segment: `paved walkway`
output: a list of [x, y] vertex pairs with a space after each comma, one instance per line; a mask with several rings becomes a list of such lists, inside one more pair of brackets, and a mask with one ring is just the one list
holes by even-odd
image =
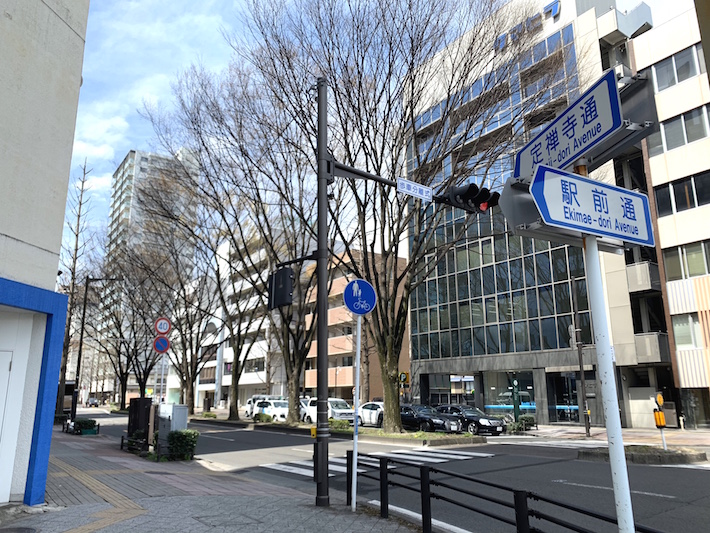
[[137, 531], [166, 532], [315, 532], [343, 533], [347, 532], [398, 533], [421, 531], [396, 519], [386, 520], [362, 508], [354, 514], [345, 503], [345, 495], [330, 488], [330, 507], [315, 507], [315, 484], [305, 493], [288, 487], [266, 484], [236, 473], [208, 471], [195, 462], [155, 463], [120, 450], [117, 440], [105, 436], [83, 437], [63, 433], [55, 427], [52, 444], [46, 494], [46, 505], [33, 508], [14, 506], [0, 508], [0, 532], [47, 533], [133, 532]]
[[[207, 470], [195, 462], [155, 463], [119, 450], [117, 439], [106, 436], [82, 437], [63, 433], [55, 426], [52, 444], [46, 494], [46, 505], [29, 508], [25, 506], [0, 506], [0, 533], [118, 532], [141, 531], [178, 533], [207, 531], [224, 532], [363, 532], [413, 532], [421, 529], [394, 519], [385, 520], [360, 506], [355, 514], [345, 504], [345, 495], [330, 488], [330, 507], [315, 507], [315, 483], [305, 493], [288, 487], [263, 483], [238, 472], [218, 472]], [[668, 446], [700, 449], [710, 454], [710, 431], [668, 429], [665, 433]], [[585, 439], [584, 428], [579, 426], [540, 426], [523, 437], [544, 440]], [[653, 429], [623, 429], [624, 442], [661, 445], [660, 431]], [[591, 431], [591, 440], [606, 441], [606, 429], [594, 427]]]

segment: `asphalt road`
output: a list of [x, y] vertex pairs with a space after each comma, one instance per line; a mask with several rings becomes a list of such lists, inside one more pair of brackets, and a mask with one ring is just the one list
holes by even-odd
[[[610, 464], [576, 460], [577, 450], [569, 447], [525, 445], [503, 437], [490, 439], [487, 445], [454, 448], [454, 452], [489, 453], [492, 457], [475, 457], [430, 464], [441, 473], [432, 474], [432, 480], [445, 483], [450, 487], [435, 486], [431, 489], [437, 495], [461, 501], [474, 509], [512, 518], [512, 511], [475, 496], [484, 495], [512, 502], [512, 494], [483, 485], [470, 483], [454, 476], [464, 475], [512, 489], [525, 490], [556, 501], [615, 516], [615, 507]], [[710, 521], [710, 469], [701, 469], [639, 465], [629, 463], [628, 469], [635, 523], [669, 533], [708, 532]], [[201, 431], [196, 457], [208, 468], [240, 471], [258, 479], [313, 491], [313, 481], [307, 476], [278, 471], [262, 467], [265, 463], [284, 464], [291, 462], [305, 464], [312, 458], [313, 440], [309, 436], [280, 432], [227, 428], [195, 422], [189, 426]], [[433, 499], [432, 516], [436, 519], [467, 531], [494, 532], [515, 531], [514, 527], [440, 499]], [[390, 505], [419, 514], [421, 508], [418, 479], [419, 467], [399, 466], [389, 478], [407, 487], [390, 487]], [[117, 437], [125, 433], [128, 418], [104, 415], [94, 408], [91, 415], [101, 423], [101, 433]], [[551, 513], [598, 533], [613, 532], [618, 528], [575, 516], [564, 510], [550, 509]], [[362, 476], [358, 477], [358, 497], [380, 501], [379, 482]], [[330, 440], [329, 451], [331, 457], [343, 456], [352, 446], [351, 441]], [[347, 490], [345, 473], [333, 471], [329, 483], [332, 490], [343, 494]], [[392, 452], [396, 447], [361, 442], [358, 449], [364, 454]], [[545, 531], [555, 532], [555, 527], [532, 522]], [[530, 505], [531, 509], [546, 510], [545, 504], [537, 502]], [[364, 475], [377, 476], [376, 468], [368, 468]], [[469, 490], [469, 494], [460, 493], [461, 489]]]

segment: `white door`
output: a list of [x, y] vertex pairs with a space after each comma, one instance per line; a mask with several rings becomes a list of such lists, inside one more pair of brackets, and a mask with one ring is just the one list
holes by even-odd
[[8, 351], [0, 351], [0, 443], [2, 443], [6, 407], [7, 405], [10, 377], [12, 358], [12, 352]]

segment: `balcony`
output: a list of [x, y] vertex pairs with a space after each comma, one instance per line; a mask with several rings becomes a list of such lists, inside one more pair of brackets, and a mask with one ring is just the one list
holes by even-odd
[[670, 363], [670, 353], [667, 333], [659, 332], [652, 332], [650, 333], [643, 333], [635, 334], [635, 345], [638, 364], [648, 363]]
[[[354, 374], [352, 365], [347, 367], [332, 367], [328, 369], [328, 388], [343, 387], [350, 387], [354, 386]], [[313, 388], [317, 387], [317, 370], [306, 370], [305, 375], [305, 388]]]
[[[346, 354], [354, 352], [355, 348], [353, 335], [345, 335], [341, 336], [328, 338], [328, 355], [332, 356], [333, 355]], [[308, 357], [315, 357], [317, 354], [317, 342], [313, 342], [308, 353]]]
[[661, 291], [661, 282], [657, 263], [647, 262], [631, 264], [626, 266], [627, 278], [630, 293], [634, 293], [652, 291]]

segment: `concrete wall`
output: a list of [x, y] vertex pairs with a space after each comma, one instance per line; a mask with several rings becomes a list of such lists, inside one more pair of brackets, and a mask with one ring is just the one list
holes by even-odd
[[54, 289], [62, 234], [79, 92], [89, 0], [4, 0], [0, 8], [0, 72], [0, 115], [3, 119], [0, 123], [0, 181], [3, 190], [0, 199], [0, 276], [46, 289]]

